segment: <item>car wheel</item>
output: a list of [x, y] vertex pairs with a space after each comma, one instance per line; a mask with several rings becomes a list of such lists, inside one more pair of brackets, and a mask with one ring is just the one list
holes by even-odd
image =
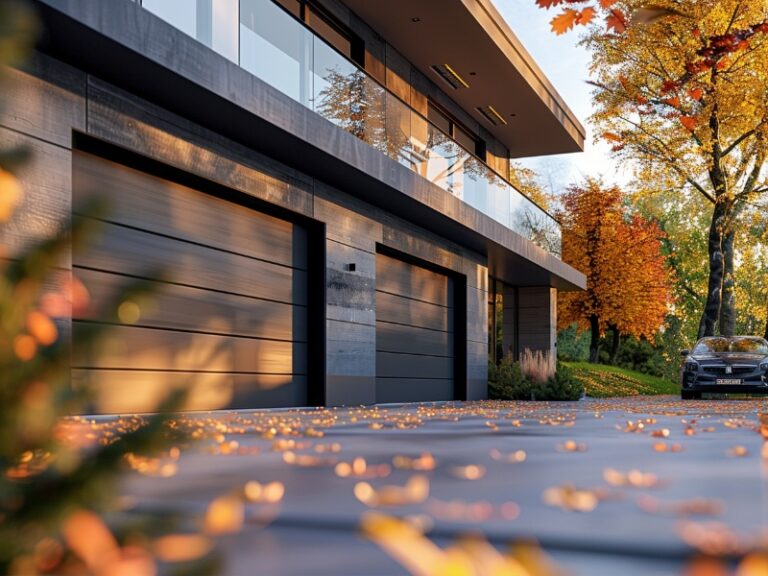
[[687, 390], [682, 390], [681, 393], [681, 399], [685, 400], [696, 399], [700, 399], [701, 397], [701, 393], [699, 392], [695, 392]]

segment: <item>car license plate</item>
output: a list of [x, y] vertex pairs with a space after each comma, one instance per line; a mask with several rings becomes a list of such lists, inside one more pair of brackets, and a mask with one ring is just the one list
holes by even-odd
[[720, 378], [716, 380], [716, 383], [720, 385], [739, 385], [743, 383], [743, 379], [736, 379]]

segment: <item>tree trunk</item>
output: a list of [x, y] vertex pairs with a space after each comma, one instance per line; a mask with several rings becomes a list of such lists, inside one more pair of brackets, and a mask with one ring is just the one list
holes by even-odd
[[766, 318], [766, 322], [764, 334], [764, 339], [765, 337], [768, 341], [768, 300], [766, 303], [766, 314], [767, 314]]
[[723, 246], [724, 270], [721, 305], [719, 319], [719, 333], [724, 336], [731, 336], [735, 335], [736, 321], [735, 299], [734, 290], [735, 280], [733, 275], [734, 255], [734, 234], [733, 227], [729, 225], [723, 237], [722, 246]]
[[615, 366], [620, 344], [620, 332], [618, 328], [614, 325], [610, 326], [612, 333], [612, 338], [610, 354], [610, 364]]
[[723, 243], [723, 233], [726, 217], [726, 204], [724, 198], [719, 198], [714, 207], [710, 228], [708, 242], [709, 264], [709, 278], [706, 303], [699, 325], [698, 338], [714, 335], [721, 309], [724, 268]]
[[600, 337], [599, 322], [598, 316], [593, 314], [590, 318], [591, 339], [590, 346], [589, 363], [597, 363], [599, 355], [599, 341]]

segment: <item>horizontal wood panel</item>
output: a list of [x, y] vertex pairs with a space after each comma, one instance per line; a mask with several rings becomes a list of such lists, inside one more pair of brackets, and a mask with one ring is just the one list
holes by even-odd
[[303, 229], [288, 222], [204, 193], [83, 152], [74, 152], [73, 157], [73, 197], [76, 209], [79, 202], [96, 197], [106, 199], [108, 203], [107, 220], [153, 232], [285, 265], [306, 269], [306, 243]]
[[426, 302], [414, 300], [388, 293], [377, 291], [376, 296], [376, 318], [381, 321], [396, 323], [452, 332], [454, 328], [453, 323], [453, 310], [442, 306]]
[[224, 291], [254, 297], [279, 300], [288, 303], [306, 304], [306, 272], [226, 252], [109, 223], [101, 225], [99, 240], [73, 256], [74, 265], [106, 271], [143, 276], [152, 273], [162, 273], [165, 280], [196, 287]]
[[24, 71], [8, 66], [3, 69], [3, 105], [0, 111], [0, 124], [20, 133], [23, 133], [64, 148], [70, 148], [73, 131], [85, 131], [86, 106], [85, 91], [86, 76], [84, 72], [36, 51], [25, 55]]
[[453, 357], [440, 357], [384, 352], [377, 352], [376, 357], [377, 368], [376, 375], [381, 378], [449, 378], [453, 378]]
[[439, 401], [454, 399], [453, 379], [425, 379], [403, 378], [376, 378], [376, 403]]
[[[0, 245], [3, 249], [3, 256], [13, 258], [17, 257], [31, 246], [57, 235], [62, 227], [68, 224], [71, 214], [71, 152], [58, 146], [0, 127], [0, 141], [3, 149], [24, 149], [29, 155], [29, 160], [21, 163], [15, 173], [23, 192], [9, 219], [0, 225]], [[70, 255], [68, 251], [61, 255], [58, 266], [70, 267]], [[4, 92], [0, 92], [0, 98], [5, 101]]]
[[377, 290], [414, 299], [446, 306], [452, 306], [452, 296], [449, 292], [449, 278], [445, 275], [422, 268], [382, 254], [377, 254], [376, 261]]
[[388, 352], [395, 352], [449, 357], [453, 355], [453, 335], [449, 333], [377, 321], [376, 328], [376, 345], [377, 351]]
[[[74, 366], [80, 368], [106, 368], [113, 369], [197, 371], [204, 372], [251, 372], [281, 374], [306, 374], [306, 344], [228, 336], [181, 332], [130, 326], [109, 326], [99, 338], [97, 351], [88, 357], [83, 357], [82, 349], [73, 359]], [[72, 323], [75, 340], [83, 342], [82, 334], [92, 327], [88, 322], [76, 321]]]
[[[92, 75], [88, 75], [88, 131], [90, 135], [188, 172], [277, 205], [286, 207], [297, 213], [312, 216], [312, 178], [254, 150], [252, 146], [242, 145], [216, 131], [211, 130], [118, 88]], [[249, 98], [253, 98], [249, 76], [246, 81]], [[230, 84], [227, 89], [228, 95], [238, 91]]]
[[[306, 307], [286, 304], [160, 282], [147, 282], [148, 296], [134, 301], [140, 306], [140, 316], [135, 322], [146, 327], [166, 328], [285, 340], [307, 341]], [[93, 310], [103, 310], [105, 306], [114, 301], [132, 279], [116, 274], [76, 268], [75, 273], [89, 291]]]
[[172, 390], [185, 389], [187, 394], [183, 409], [190, 410], [241, 409], [248, 408], [301, 406], [307, 405], [307, 376], [287, 375], [145, 371], [97, 370], [75, 369], [72, 376], [74, 385], [80, 388], [87, 387], [93, 391], [93, 411], [97, 413], [131, 413], [153, 411]]

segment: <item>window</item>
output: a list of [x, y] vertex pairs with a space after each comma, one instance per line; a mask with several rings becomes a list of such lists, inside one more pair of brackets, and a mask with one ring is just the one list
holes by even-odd
[[437, 105], [430, 100], [428, 103], [428, 119], [437, 127], [452, 138], [468, 151], [484, 161], [486, 160], [486, 156], [485, 143], [457, 122]]
[[142, 0], [141, 5], [146, 9], [207, 46], [234, 62], [238, 62], [237, 29], [238, 0]]
[[516, 361], [520, 358], [517, 349], [518, 337], [518, 302], [517, 289], [499, 280], [489, 276], [488, 307], [488, 353], [489, 361], [498, 364], [506, 357]]
[[341, 53], [364, 68], [364, 46], [362, 40], [326, 11], [309, 0], [273, 0], [296, 18], [302, 21], [324, 40]]

